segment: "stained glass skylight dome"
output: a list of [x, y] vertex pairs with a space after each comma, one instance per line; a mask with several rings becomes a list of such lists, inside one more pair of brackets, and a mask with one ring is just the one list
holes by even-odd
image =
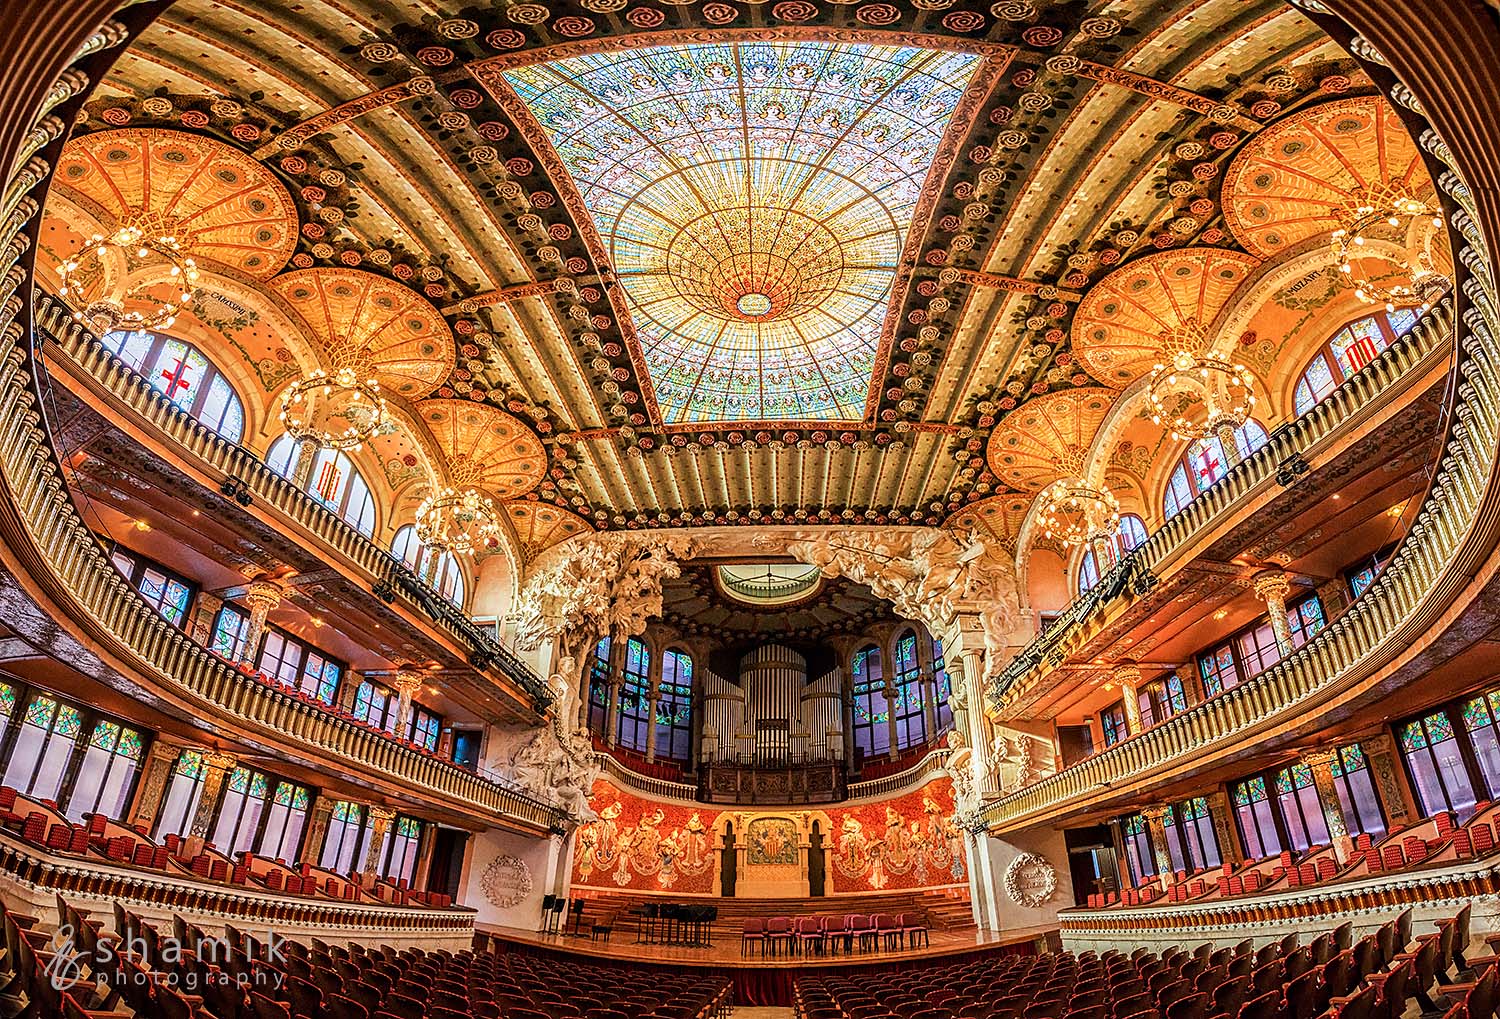
[[976, 55], [911, 48], [819, 42], [766, 42], [657, 47], [580, 56], [508, 71], [506, 79], [544, 127], [592, 215], [628, 301], [665, 422], [740, 420], [856, 420], [862, 417], [896, 269], [922, 188], [951, 116], [978, 62]]

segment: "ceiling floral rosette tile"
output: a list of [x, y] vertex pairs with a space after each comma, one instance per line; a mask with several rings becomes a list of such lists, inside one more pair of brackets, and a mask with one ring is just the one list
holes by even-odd
[[1032, 400], [1008, 416], [990, 437], [987, 456], [991, 470], [1006, 487], [1035, 493], [1059, 478], [1082, 476], [1089, 447], [1110, 410], [1117, 395], [1113, 390], [1102, 388], [1084, 388], [1055, 393]]
[[534, 432], [518, 419], [488, 404], [462, 400], [430, 399], [416, 404], [416, 413], [434, 436], [447, 461], [449, 478], [455, 488], [478, 487], [504, 500], [520, 496], [536, 487], [547, 470], [547, 455], [541, 441]]
[[1031, 495], [1006, 494], [989, 497], [965, 507], [947, 519], [945, 526], [964, 535], [973, 534], [987, 540], [995, 540], [1009, 551], [1015, 552], [1020, 532], [1032, 501]]
[[1259, 259], [1238, 252], [1205, 248], [1194, 248], [1145, 256], [1108, 275], [1090, 290], [1074, 316], [1071, 347], [1077, 359], [1097, 380], [1121, 388], [1150, 373], [1166, 354], [1181, 349], [1197, 354], [1208, 348], [1214, 323], [1233, 295], [1260, 265]]
[[1326, 102], [1293, 114], [1265, 129], [1240, 151], [1227, 172], [1223, 191], [1226, 220], [1232, 233], [1249, 252], [1268, 258], [1309, 239], [1329, 234], [1339, 226], [1336, 213], [1394, 185], [1421, 199], [1431, 199], [1434, 190], [1420, 152], [1392, 107], [1377, 95]]
[[502, 507], [517, 537], [524, 561], [528, 564], [545, 550], [561, 542], [595, 530], [588, 521], [573, 512], [537, 501], [524, 499], [505, 502]]
[[182, 131], [128, 128], [91, 133], [71, 140], [60, 155], [57, 176], [63, 194], [96, 218], [106, 230], [137, 224], [151, 236], [170, 235], [177, 238], [184, 254], [208, 266], [219, 265], [261, 279], [280, 271], [292, 255], [298, 239], [298, 212], [289, 193], [275, 175], [249, 156], [221, 142]]
[[413, 401], [433, 391], [453, 369], [455, 349], [452, 331], [437, 310], [422, 297], [394, 281], [358, 269], [318, 268], [289, 272], [270, 281], [268, 287], [300, 318], [335, 368], [352, 367], [361, 378], [374, 376], [385, 391]]

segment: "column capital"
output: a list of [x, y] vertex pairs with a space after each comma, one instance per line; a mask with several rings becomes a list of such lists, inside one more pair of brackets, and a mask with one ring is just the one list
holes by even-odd
[[1138, 689], [1142, 681], [1142, 671], [1139, 665], [1133, 662], [1127, 661], [1115, 665], [1111, 672], [1111, 678], [1123, 687], [1128, 687], [1132, 689]]
[[372, 805], [368, 807], [368, 816], [372, 822], [388, 822], [395, 818], [397, 812], [393, 809], [388, 807], [377, 805]]
[[392, 679], [392, 686], [400, 694], [409, 696], [421, 687], [424, 681], [422, 674], [408, 669], [398, 669]]
[[247, 587], [245, 597], [245, 603], [253, 609], [264, 607], [268, 610], [278, 607], [285, 592], [284, 585], [265, 576], [251, 581]]
[[207, 750], [202, 753], [202, 761], [206, 768], [222, 772], [227, 771], [238, 764], [238, 759], [236, 755], [218, 750]]
[[1269, 568], [1258, 571], [1251, 579], [1256, 596], [1264, 600], [1277, 599], [1284, 599], [1290, 590], [1290, 580], [1286, 572], [1280, 568]]
[[1159, 823], [1164, 821], [1165, 816], [1171, 809], [1170, 804], [1160, 803], [1145, 806], [1141, 808], [1140, 812], [1144, 819], [1149, 823]]
[[1337, 755], [1337, 749], [1329, 747], [1316, 747], [1303, 750], [1300, 755], [1300, 760], [1315, 770], [1322, 767], [1331, 766]]

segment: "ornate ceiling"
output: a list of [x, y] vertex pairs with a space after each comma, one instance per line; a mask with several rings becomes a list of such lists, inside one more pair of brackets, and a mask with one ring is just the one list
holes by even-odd
[[[281, 359], [273, 313], [307, 334], [320, 363], [364, 357], [421, 427], [413, 445], [440, 450], [454, 476], [474, 477], [503, 499], [524, 556], [590, 529], [799, 521], [999, 525], [1013, 544], [1033, 492], [1082, 461], [1112, 462], [1098, 442], [1131, 386], [1171, 342], [1236, 342], [1216, 329], [1244, 289], [1330, 228], [1325, 212], [1371, 179], [1426, 180], [1408, 138], [1352, 62], [1302, 14], [1278, 0], [1160, 0], [1150, 3], [926, 0], [852, 3], [613, 0], [488, 6], [178, 1], [120, 59], [78, 128], [55, 193], [103, 223], [137, 206], [145, 188], [194, 222], [236, 224], [221, 238], [205, 226], [203, 254], [231, 288], [268, 287], [275, 305], [258, 320], [224, 326], [271, 392], [296, 373], [296, 353]], [[58, 226], [44, 238], [56, 258], [77, 238]]]

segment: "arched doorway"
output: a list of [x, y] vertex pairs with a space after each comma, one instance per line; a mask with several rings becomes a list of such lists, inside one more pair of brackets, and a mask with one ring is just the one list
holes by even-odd
[[733, 822], [725, 821], [721, 852], [721, 897], [734, 897], [737, 879], [737, 850]]
[[814, 820], [811, 826], [807, 861], [809, 890], [809, 896], [820, 897], [825, 896], [826, 866], [826, 855], [824, 845], [824, 837], [821, 831], [820, 822]]

